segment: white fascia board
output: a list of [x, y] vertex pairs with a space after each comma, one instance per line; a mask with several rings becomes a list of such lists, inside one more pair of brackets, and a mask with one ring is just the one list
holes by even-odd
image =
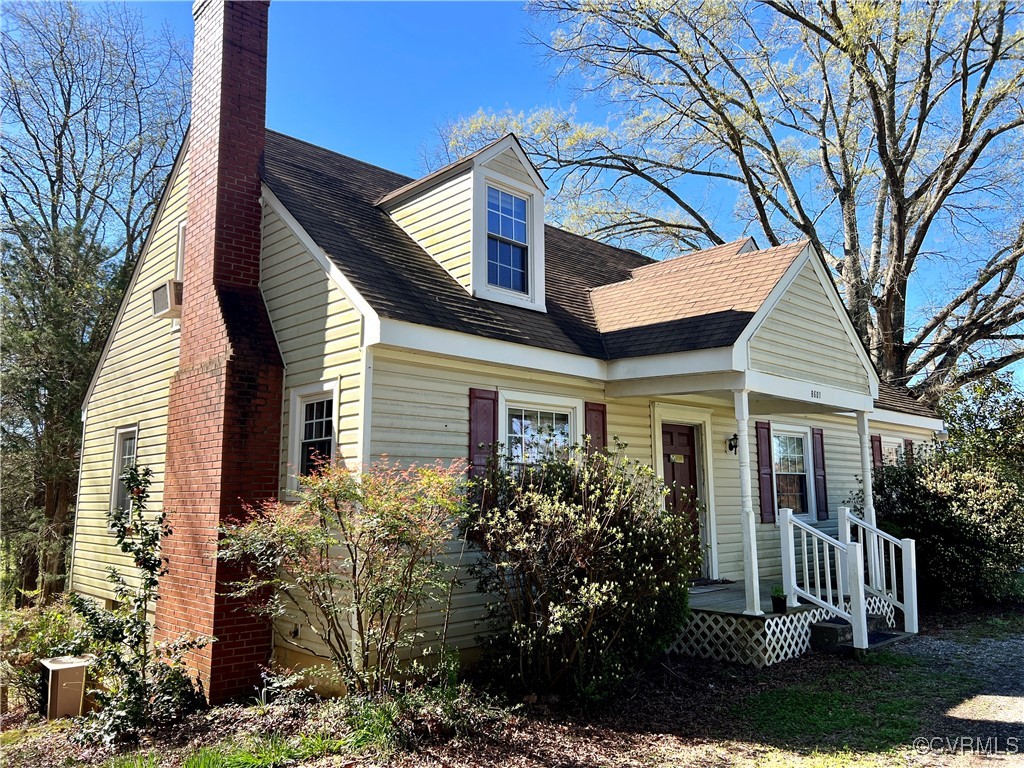
[[377, 342], [380, 337], [380, 317], [336, 265], [317, 244], [309, 234], [288, 210], [267, 185], [263, 183], [262, 188], [263, 200], [282, 220], [317, 262], [342, 293], [353, 305], [362, 317], [363, 323], [362, 345], [366, 346]]
[[383, 318], [380, 322], [378, 343], [398, 348], [462, 358], [481, 362], [492, 363], [604, 381], [607, 375], [607, 364], [601, 360], [517, 343], [494, 340], [454, 331]]
[[608, 381], [621, 381], [634, 379], [670, 376], [679, 376], [700, 373], [726, 372], [743, 369], [736, 367], [732, 347], [719, 347], [715, 348], [615, 360], [608, 363]]
[[734, 344], [737, 366], [744, 369], [749, 368], [749, 343], [753, 336], [782, 299], [805, 266], [810, 263], [818, 279], [854, 349], [868, 377], [870, 396], [875, 399], [878, 395], [879, 376], [866, 353], [832, 280], [825, 271], [824, 262], [809, 242], [787, 270], [753, 317]]
[[522, 149], [518, 141], [513, 135], [509, 134], [479, 155], [473, 158], [473, 166], [477, 167], [488, 162], [497, 156], [510, 149], [517, 157], [524, 168], [532, 178], [535, 184], [540, 190], [545, 191], [548, 187], [531, 161]]
[[935, 432], [942, 431], [946, 428], [944, 422], [941, 418], [928, 417], [882, 409], [877, 409], [868, 416], [871, 423], [918, 428]]
[[742, 372], [731, 372], [703, 373], [627, 380], [609, 381], [606, 386], [607, 397], [628, 397], [637, 396], [644, 397], [667, 396], [721, 392], [729, 392], [743, 387], [744, 381]]
[[874, 411], [874, 398], [869, 394], [863, 394], [811, 381], [796, 380], [757, 371], [750, 370], [745, 373], [745, 389], [753, 393], [763, 394], [840, 410], [863, 411]]

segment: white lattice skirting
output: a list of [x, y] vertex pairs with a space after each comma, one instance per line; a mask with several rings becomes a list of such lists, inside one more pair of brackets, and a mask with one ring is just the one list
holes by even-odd
[[[778, 663], [805, 654], [810, 648], [810, 625], [828, 618], [832, 614], [824, 608], [814, 607], [790, 612], [759, 617], [696, 610], [671, 650], [684, 655], [762, 667]], [[876, 596], [866, 596], [867, 612], [884, 616], [889, 627], [895, 626], [893, 605]]]

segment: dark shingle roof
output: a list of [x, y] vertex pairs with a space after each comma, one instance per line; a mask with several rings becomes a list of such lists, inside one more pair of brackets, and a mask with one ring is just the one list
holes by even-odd
[[934, 409], [914, 398], [910, 391], [906, 388], [880, 382], [878, 396], [875, 402], [876, 408], [899, 412], [931, 418], [940, 418]]
[[267, 131], [263, 178], [276, 196], [381, 317], [601, 359], [607, 356], [590, 307], [588, 289], [630, 277], [630, 269], [653, 261], [639, 254], [598, 243], [553, 227], [545, 227], [547, 313], [543, 313], [472, 297], [376, 204], [384, 195], [409, 183], [409, 178], [275, 132]]
[[[263, 179], [289, 211], [381, 317], [600, 359], [609, 359], [726, 346], [734, 342], [756, 310], [757, 297], [751, 295], [741, 308], [723, 287], [721, 300], [693, 312], [676, 313], [652, 322], [642, 316], [637, 323], [613, 322], [599, 326], [594, 306], [614, 309], [616, 302], [591, 302], [591, 293], [634, 290], [615, 286], [638, 285], [659, 274], [666, 279], [689, 264], [722, 258], [734, 262], [742, 255], [745, 276], [755, 271], [749, 268], [767, 252], [739, 253], [750, 249], [745, 240], [663, 262], [547, 226], [545, 232], [547, 313], [543, 313], [472, 297], [377, 205], [378, 201], [415, 180], [273, 131], [267, 131]], [[882, 386], [877, 404], [881, 408], [934, 417], [933, 411], [898, 389]], [[762, 264], [773, 274], [796, 255], [784, 246], [773, 264]], [[686, 284], [694, 286], [692, 273]]]

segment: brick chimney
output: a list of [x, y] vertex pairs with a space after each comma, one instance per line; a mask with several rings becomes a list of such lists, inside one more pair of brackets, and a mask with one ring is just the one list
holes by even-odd
[[250, 692], [272, 647], [270, 627], [221, 594], [235, 575], [215, 558], [218, 525], [243, 514], [243, 504], [274, 496], [278, 493], [283, 366], [259, 287], [261, 238], [260, 165], [265, 136], [268, 1], [246, 2], [195, 0], [193, 11], [195, 25], [192, 115], [188, 153], [188, 205], [179, 365], [170, 389], [164, 504], [174, 534], [165, 541], [169, 572], [162, 580], [156, 614], [157, 638], [186, 632], [218, 638], [191, 660], [213, 702]]

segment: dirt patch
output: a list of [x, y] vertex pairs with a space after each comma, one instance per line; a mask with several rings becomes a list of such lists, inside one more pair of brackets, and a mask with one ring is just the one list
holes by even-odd
[[[335, 755], [306, 763], [315, 766], [397, 766], [404, 768], [491, 766], [581, 768], [601, 766], [667, 768], [671, 766], [733, 766], [829, 768], [1024, 766], [1024, 615], [1002, 613], [933, 622], [922, 634], [860, 663], [816, 654], [763, 670], [666, 657], [628, 685], [605, 707], [584, 712], [565, 708], [518, 707], [472, 734], [436, 744], [425, 738], [415, 749], [380, 758], [363, 755]], [[155, 735], [142, 749], [158, 753], [163, 768], [174, 768], [199, 747], [271, 733], [287, 737], [300, 733], [310, 711], [306, 708], [236, 706], [217, 708]], [[71, 745], [67, 723], [4, 733], [4, 763], [15, 768], [43, 765], [100, 765], [109, 755]]]

